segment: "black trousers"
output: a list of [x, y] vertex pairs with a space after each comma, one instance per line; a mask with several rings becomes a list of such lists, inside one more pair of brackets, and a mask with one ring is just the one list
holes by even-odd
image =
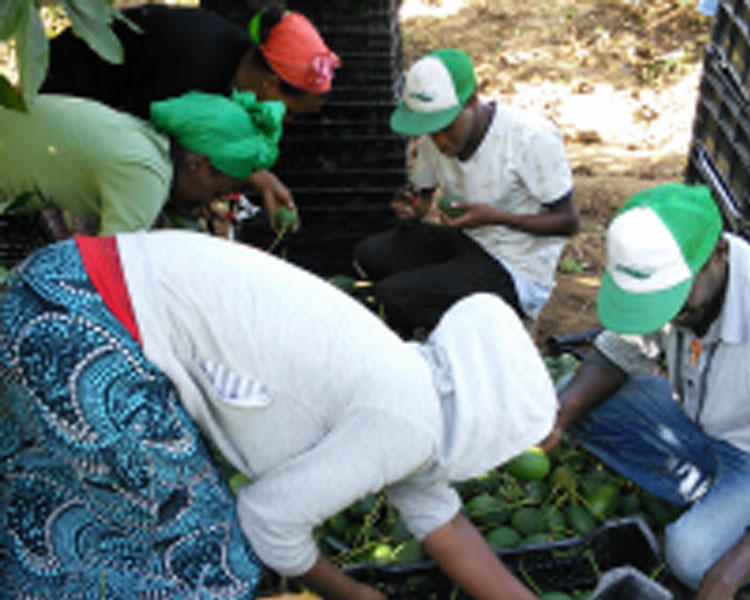
[[434, 328], [443, 313], [457, 300], [475, 292], [487, 292], [499, 295], [523, 318], [516, 290], [511, 276], [501, 263], [461, 230], [415, 221], [402, 221], [394, 229], [368, 237], [358, 244], [354, 252], [355, 263], [375, 283], [374, 295], [382, 304], [388, 324], [407, 338], [418, 327]]

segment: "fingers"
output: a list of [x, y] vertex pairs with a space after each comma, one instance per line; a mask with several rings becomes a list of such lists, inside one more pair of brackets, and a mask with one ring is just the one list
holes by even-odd
[[416, 212], [414, 208], [410, 203], [400, 200], [395, 200], [391, 202], [391, 206], [398, 219], [412, 219], [417, 216]]

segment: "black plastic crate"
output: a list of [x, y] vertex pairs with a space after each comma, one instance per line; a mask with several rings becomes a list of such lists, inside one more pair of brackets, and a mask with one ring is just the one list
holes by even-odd
[[691, 183], [705, 183], [711, 188], [713, 196], [722, 210], [726, 223], [730, 229], [747, 236], [750, 230], [750, 104], [743, 91], [737, 84], [736, 74], [718, 47], [713, 44], [707, 46], [696, 112], [685, 180]]
[[282, 140], [295, 137], [300, 133], [304, 133], [304, 128], [310, 124], [315, 124], [329, 120], [342, 120], [374, 123], [385, 128], [390, 132], [389, 124], [390, 116], [396, 105], [396, 101], [392, 98], [380, 100], [374, 99], [371, 94], [365, 98], [363, 92], [358, 99], [338, 99], [333, 92], [331, 98], [324, 106], [323, 110], [305, 115], [285, 126], [284, 136]]
[[729, 186], [722, 176], [706, 149], [698, 142], [694, 142], [691, 146], [685, 178], [686, 182], [693, 184], [706, 184], [710, 189], [713, 197], [721, 209], [724, 219], [726, 228], [745, 237], [750, 240], [750, 215], [743, 211], [742, 206], [735, 193]]
[[603, 574], [589, 600], [672, 600], [673, 596], [670, 590], [666, 587], [646, 576], [638, 570], [628, 566], [612, 569]]
[[356, 194], [361, 189], [375, 189], [388, 192], [392, 195], [405, 184], [405, 177], [400, 168], [373, 167], [373, 168], [339, 169], [334, 169], [329, 172], [322, 172], [318, 169], [296, 169], [293, 174], [286, 181], [293, 182], [298, 195], [305, 194], [307, 190], [318, 190], [318, 196], [322, 196], [326, 192], [320, 188], [322, 177], [335, 178], [336, 186], [334, 190], [334, 195], [341, 198], [344, 202], [350, 202], [352, 194]]
[[307, 9], [303, 11], [315, 24], [318, 29], [324, 33], [354, 26], [362, 28], [369, 32], [387, 32], [398, 26], [398, 15], [382, 6], [359, 13], [345, 10], [341, 11], [330, 10], [323, 12]]
[[[648, 576], [656, 573], [663, 562], [659, 546], [653, 533], [640, 517], [630, 517], [605, 523], [585, 537], [566, 539], [541, 545], [500, 551], [498, 555], [507, 567], [530, 587], [546, 592], [556, 590], [568, 592], [576, 590], [594, 590], [603, 572], [628, 564]], [[345, 570], [358, 580], [392, 592], [390, 597], [447, 599], [452, 598], [467, 598], [464, 594], [455, 592], [454, 585], [431, 560], [411, 565], [355, 565]]]
[[[295, 264], [325, 278], [338, 274], [355, 276], [352, 259], [353, 250], [366, 231], [367, 227], [363, 226], [354, 231], [348, 229], [348, 223], [337, 223], [326, 220], [317, 223], [305, 213], [303, 223], [303, 228], [298, 234], [286, 236], [273, 250], [274, 253]], [[267, 249], [274, 243], [275, 237], [262, 222], [241, 224], [237, 237], [259, 248]], [[384, 222], [390, 215], [382, 215]], [[379, 231], [380, 227], [374, 227], [373, 231]], [[378, 224], [378, 218], [373, 222]]]
[[323, 2], [316, 0], [287, 0], [286, 4], [288, 8], [302, 12], [317, 23], [325, 24], [328, 19], [336, 22], [346, 18], [352, 20], [365, 20], [372, 16], [385, 13], [396, 14], [401, 4], [401, 0], [327, 0]]
[[[383, 141], [379, 142], [371, 141], [370, 143], [360, 140], [342, 141], [336, 144], [337, 152], [329, 152], [309, 140], [293, 140], [283, 147], [287, 150], [286, 160], [280, 162], [274, 170], [287, 184], [294, 187], [293, 192], [298, 193], [294, 181], [296, 172], [300, 169], [318, 169], [320, 173], [319, 187], [330, 187], [335, 184], [337, 172], [363, 168], [369, 165], [376, 165], [381, 167], [395, 165], [398, 161], [405, 162], [405, 149], [395, 144]], [[304, 155], [304, 159], [296, 159], [299, 155]]]
[[725, 61], [730, 65], [731, 76], [742, 90], [745, 96], [750, 95], [750, 2], [746, 0], [723, 0], [719, 4], [711, 37], [712, 43]]
[[[335, 88], [331, 91], [328, 102], [333, 105], [323, 112], [324, 117], [336, 116], [333, 106], [340, 102], [356, 102], [365, 97], [376, 103], [393, 101], [397, 95], [398, 87], [394, 82], [393, 78], [388, 75], [365, 69], [346, 77], [337, 74]], [[305, 120], [315, 119], [316, 113], [305, 114]], [[366, 117], [366, 113], [360, 113], [360, 118]], [[382, 124], [387, 126], [387, 121], [383, 121]]]

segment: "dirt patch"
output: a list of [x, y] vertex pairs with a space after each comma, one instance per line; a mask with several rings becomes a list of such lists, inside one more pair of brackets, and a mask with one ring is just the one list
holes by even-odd
[[650, 186], [684, 178], [701, 70], [702, 52], [709, 38], [712, 21], [683, 2], [664, 0], [637, 3], [629, 0], [592, 1], [464, 0], [403, 0], [401, 16], [404, 62], [407, 67], [426, 51], [448, 45], [466, 50], [475, 62], [481, 95], [547, 116], [563, 134], [574, 175], [575, 197], [581, 220], [580, 232], [566, 243], [555, 292], [531, 330], [540, 345], [550, 335], [580, 332], [597, 326], [595, 300], [605, 258], [604, 231], [613, 214], [631, 194]]

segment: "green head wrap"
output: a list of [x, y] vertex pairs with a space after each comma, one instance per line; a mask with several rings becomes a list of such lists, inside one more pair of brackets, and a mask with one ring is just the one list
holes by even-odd
[[150, 109], [151, 121], [157, 128], [173, 137], [180, 145], [193, 152], [208, 156], [213, 166], [220, 171], [232, 177], [244, 179], [256, 171], [266, 169], [273, 165], [279, 155], [278, 144], [281, 136], [285, 105], [279, 101], [257, 101], [254, 93], [235, 90], [230, 98], [219, 95], [193, 91], [178, 97], [152, 103]]

